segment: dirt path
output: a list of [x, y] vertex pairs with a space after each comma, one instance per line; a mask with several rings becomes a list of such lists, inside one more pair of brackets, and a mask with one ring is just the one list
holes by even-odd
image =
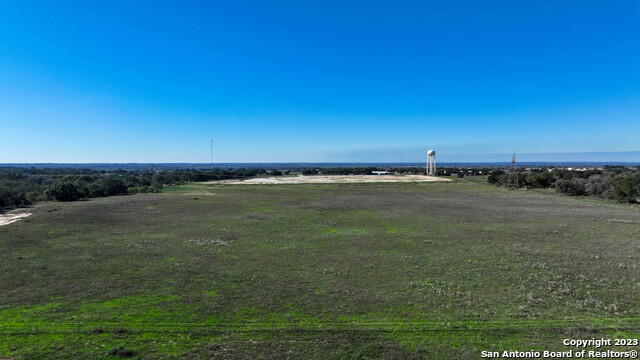
[[448, 179], [431, 176], [419, 175], [334, 175], [326, 176], [322, 175], [306, 176], [300, 175], [298, 176], [286, 176], [262, 178], [255, 178], [240, 180], [212, 181], [207, 183], [242, 184], [298, 184], [321, 183], [359, 183], [414, 182], [424, 182], [447, 181], [452, 181]]
[[0, 226], [2, 226], [7, 225], [20, 220], [29, 216], [33, 214], [32, 213], [24, 212], [9, 212], [11, 213], [0, 214]]

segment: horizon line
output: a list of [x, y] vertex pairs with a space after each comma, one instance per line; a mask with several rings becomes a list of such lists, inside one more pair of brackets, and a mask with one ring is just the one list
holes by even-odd
[[[18, 166], [35, 165], [196, 165], [200, 166], [223, 165], [253, 165], [262, 164], [266, 165], [275, 164], [288, 164], [293, 165], [300, 164], [304, 165], [321, 164], [339, 164], [392, 165], [424, 165], [423, 162], [415, 162], [407, 161], [391, 162], [361, 161], [347, 162], [342, 161], [338, 162], [222, 162], [218, 163], [174, 162], [42, 162], [0, 163], [0, 166], [10, 166], [14, 165]], [[560, 160], [556, 161], [520, 161], [515, 163], [520, 164], [618, 164], [640, 164], [640, 161], [587, 161], [575, 160], [565, 161]], [[511, 161], [441, 161], [439, 165], [450, 164], [511, 164]]]
[[[516, 162], [521, 163], [584, 163], [603, 164], [610, 163], [629, 164], [640, 163], [640, 150], [632, 151], [602, 151], [580, 152], [522, 153], [516, 152]], [[420, 164], [424, 162], [422, 159], [418, 161], [412, 160], [389, 161], [385, 159], [380, 161], [376, 160], [364, 160], [347, 161], [343, 160], [333, 161], [328, 160], [320, 161], [237, 161], [211, 162], [206, 161], [200, 162], [183, 161], [183, 162], [123, 161], [93, 162], [86, 161], [66, 162], [62, 161], [56, 162], [0, 162], [0, 165], [23, 165], [65, 164], [72, 165], [95, 164], [182, 164], [205, 165], [244, 164]], [[512, 152], [504, 153], [464, 154], [441, 153], [437, 156], [439, 164], [452, 163], [460, 164], [469, 163], [478, 164], [482, 163], [491, 164], [507, 163], [511, 161]]]

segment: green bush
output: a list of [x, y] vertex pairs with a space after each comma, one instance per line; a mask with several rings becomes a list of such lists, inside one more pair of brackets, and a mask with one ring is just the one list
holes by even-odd
[[122, 358], [130, 358], [134, 356], [135, 352], [122, 346], [118, 347], [114, 347], [108, 351], [108, 355], [115, 356]]
[[85, 195], [81, 190], [75, 183], [64, 181], [60, 182], [57, 182], [51, 185], [45, 190], [45, 194], [46, 198], [57, 201], [73, 201], [77, 200], [81, 198]]
[[557, 182], [556, 186], [558, 192], [568, 195], [573, 196], [577, 196], [586, 195], [586, 180], [582, 178], [571, 178], [569, 179], [564, 179]]
[[503, 179], [505, 173], [503, 170], [497, 169], [492, 171], [491, 171], [487, 177], [487, 179], [488, 183], [493, 184], [500, 185], [504, 182]]
[[163, 187], [163, 185], [161, 184], [155, 183], [157, 184], [153, 184], [149, 189], [148, 192], [158, 193], [162, 191]]
[[96, 181], [90, 185], [90, 193], [91, 197], [101, 197], [118, 195], [127, 193], [127, 188], [125, 185], [123, 180], [114, 178], [103, 178]]
[[46, 200], [46, 197], [41, 193], [36, 191], [32, 191], [25, 194], [26, 198], [30, 203], [34, 204], [38, 202]]
[[630, 203], [637, 203], [640, 196], [640, 176], [635, 176], [622, 179], [619, 185], [614, 187], [614, 197], [616, 201]]
[[533, 172], [525, 176], [524, 181], [527, 186], [537, 188], [546, 188], [550, 187], [553, 182], [554, 178], [553, 178], [552, 174], [546, 171], [539, 171], [537, 172]]

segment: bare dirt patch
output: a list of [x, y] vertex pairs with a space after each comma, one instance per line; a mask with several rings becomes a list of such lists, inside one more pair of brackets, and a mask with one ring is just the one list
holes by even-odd
[[20, 220], [29, 216], [33, 214], [31, 213], [23, 212], [17, 213], [19, 212], [10, 212], [12, 213], [0, 214], [0, 226], [2, 226], [7, 225]]
[[279, 177], [257, 178], [238, 180], [213, 181], [207, 183], [242, 184], [301, 184], [324, 183], [375, 183], [410, 182], [436, 182], [440, 181], [445, 182], [452, 181], [448, 179], [431, 176], [419, 175], [332, 175], [328, 176], [320, 175], [306, 176], [301, 175], [297, 176], [285, 176]]

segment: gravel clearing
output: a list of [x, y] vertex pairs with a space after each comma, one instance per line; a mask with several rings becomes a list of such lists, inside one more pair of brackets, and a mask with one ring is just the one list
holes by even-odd
[[329, 176], [317, 175], [307, 176], [300, 175], [296, 176], [285, 176], [262, 178], [256, 178], [237, 180], [213, 181], [207, 183], [242, 184], [301, 184], [324, 183], [384, 183], [407, 182], [446, 182], [451, 181], [450, 179], [421, 175], [333, 175]]
[[20, 220], [29, 216], [33, 214], [31, 213], [25, 213], [27, 212], [17, 213], [16, 212], [12, 213], [0, 214], [0, 226], [2, 226], [7, 225]]

